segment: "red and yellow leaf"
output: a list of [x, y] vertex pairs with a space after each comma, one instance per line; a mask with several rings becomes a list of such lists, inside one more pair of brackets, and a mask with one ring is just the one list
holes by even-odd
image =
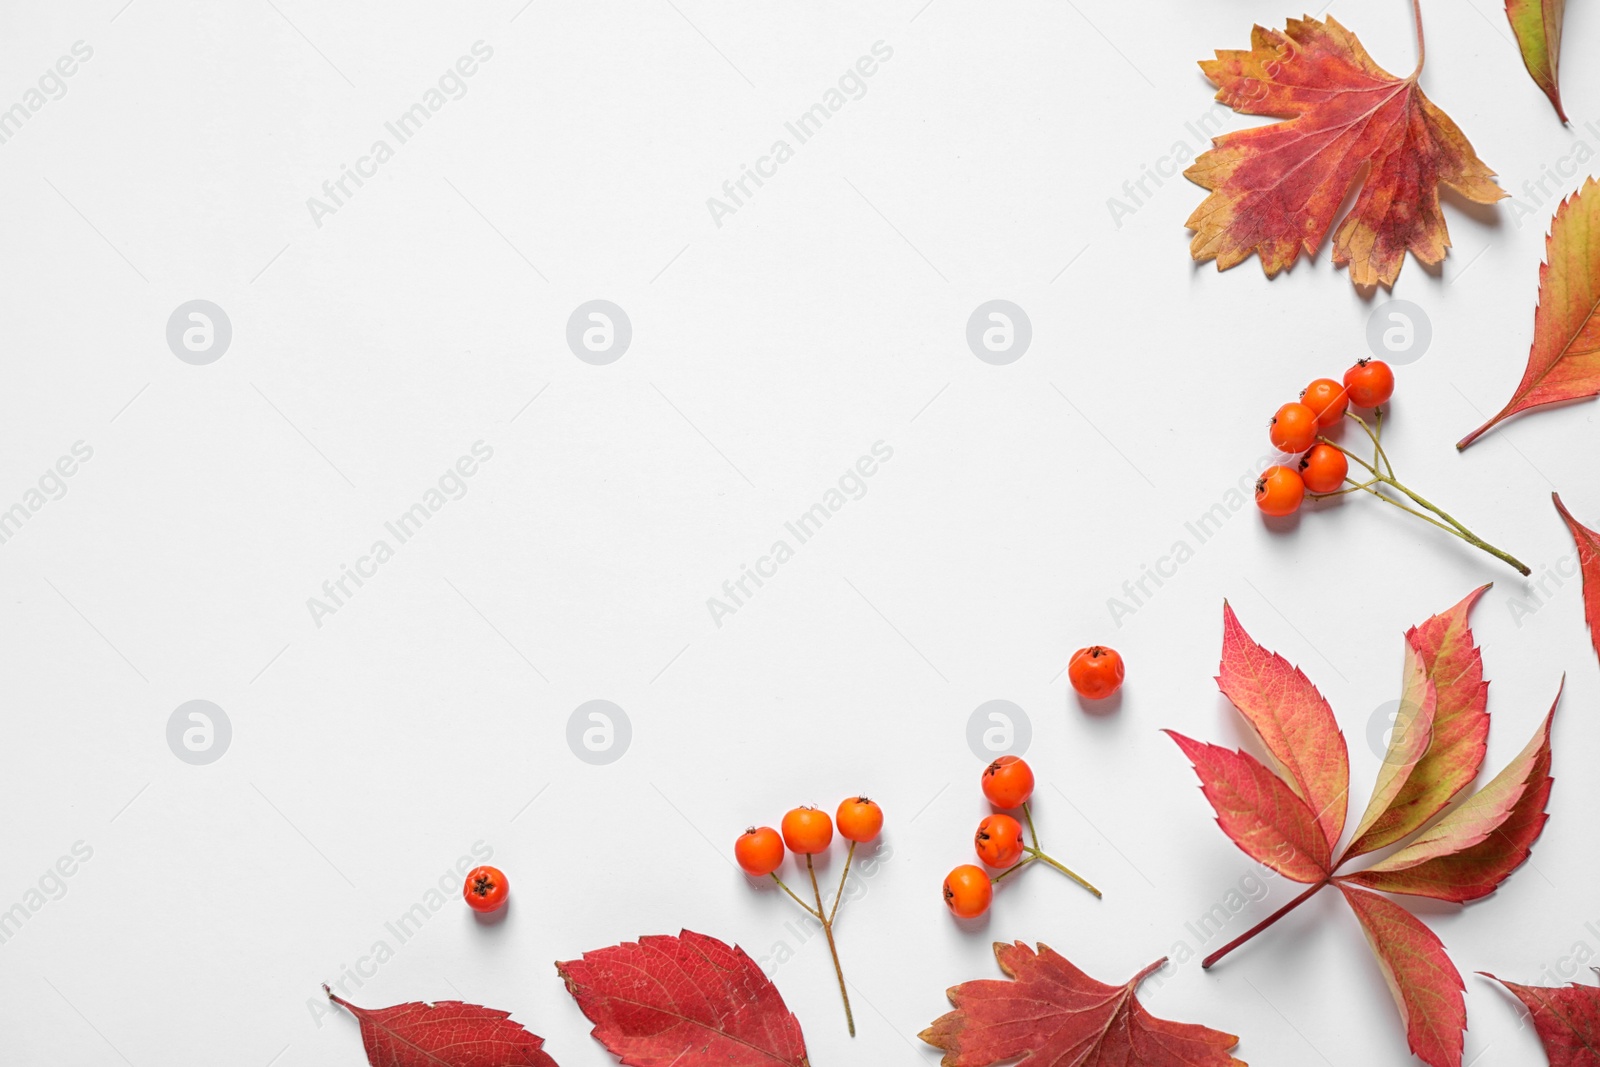
[[1433, 616], [1406, 633], [1407, 648], [1419, 654], [1428, 679], [1435, 685], [1437, 702], [1428, 750], [1415, 766], [1382, 816], [1356, 835], [1344, 858], [1359, 856], [1395, 844], [1425, 824], [1476, 778], [1482, 765], [1490, 722], [1487, 710], [1487, 683], [1483, 677], [1482, 658], [1469, 626], [1469, 612], [1490, 586], [1484, 585], [1446, 611]]
[[1506, 981], [1486, 972], [1480, 972], [1502, 985], [1518, 998], [1528, 1010], [1551, 1067], [1600, 1067], [1600, 988], [1572, 984], [1565, 987], [1542, 987], [1526, 986]]
[[1199, 742], [1168, 729], [1168, 733], [1190, 759], [1202, 783], [1202, 791], [1217, 814], [1219, 826], [1247, 855], [1296, 882], [1313, 883], [1326, 879], [1331, 869], [1331, 848], [1311, 809], [1283, 780], [1249, 754]]
[[1575, 542], [1582, 579], [1582, 590], [1585, 618], [1596, 653], [1600, 657], [1600, 533], [1577, 522], [1563, 504], [1558, 494], [1553, 494], [1555, 504]]
[[1408, 637], [1406, 642], [1404, 679], [1401, 700], [1392, 729], [1390, 741], [1367, 807], [1354, 833], [1354, 840], [1346, 856], [1359, 853], [1364, 837], [1389, 811], [1417, 765], [1426, 755], [1432, 743], [1434, 722], [1437, 711], [1437, 689], [1426, 668], [1422, 654]]
[[1520, 52], [1530, 76], [1550, 100], [1563, 124], [1568, 122], [1561, 103], [1558, 71], [1565, 0], [1506, 0], [1506, 12], [1518, 42]]
[[1387, 892], [1432, 897], [1462, 903], [1486, 896], [1527, 859], [1548, 818], [1544, 810], [1551, 790], [1551, 728], [1556, 708], [1554, 704], [1523, 751], [1494, 779], [1406, 846], [1373, 866], [1349, 876], [1346, 881]]
[[679, 936], [646, 936], [637, 941], [585, 953], [581, 960], [556, 963], [557, 969], [583, 1013], [594, 1025], [592, 1035], [625, 1065], [644, 1067], [808, 1067], [800, 1024], [756, 963], [743, 950], [686, 930]]
[[1308, 804], [1324, 832], [1329, 849], [1338, 843], [1347, 816], [1349, 769], [1347, 745], [1327, 701], [1299, 669], [1254, 642], [1243, 629], [1229, 604], [1224, 603], [1224, 638], [1218, 685], [1258, 734], [1274, 764], [1294, 792]]
[[1462, 979], [1436, 935], [1406, 910], [1382, 897], [1341, 883], [1339, 887], [1361, 924], [1404, 1021], [1410, 1050], [1430, 1067], [1461, 1067], [1466, 1021]]
[[1539, 300], [1535, 315], [1534, 338], [1525, 372], [1510, 400], [1498, 414], [1456, 444], [1462, 450], [1504, 419], [1532, 408], [1594, 396], [1600, 392], [1600, 183], [1591, 177], [1559, 206], [1546, 241], [1546, 262], [1541, 265]]
[[414, 1002], [376, 1010], [359, 1008], [324, 987], [331, 1001], [347, 1009], [358, 1020], [364, 1045], [371, 1067], [556, 1067], [555, 1061], [542, 1050], [543, 1040], [509, 1019], [509, 1013], [458, 1001]]
[[1456, 124], [1424, 96], [1414, 75], [1399, 79], [1376, 65], [1354, 34], [1333, 19], [1290, 19], [1284, 32], [1254, 27], [1251, 49], [1222, 51], [1199, 65], [1218, 90], [1215, 98], [1242, 114], [1272, 116], [1286, 121], [1224, 134], [1184, 174], [1211, 193], [1186, 222], [1195, 233], [1190, 250], [1195, 261], [1216, 260], [1219, 270], [1231, 267], [1256, 253], [1269, 277], [1294, 263], [1302, 250], [1312, 253], [1332, 226], [1345, 196], [1359, 181], [1360, 191], [1334, 237], [1334, 263], [1349, 266], [1351, 281], [1358, 286], [1393, 285], [1408, 250], [1426, 264], [1439, 264], [1451, 244], [1438, 199], [1444, 185], [1473, 201], [1489, 205], [1505, 196]]
[[1047, 1067], [1246, 1067], [1229, 1054], [1239, 1038], [1201, 1025], [1171, 1022], [1151, 1015], [1138, 1001], [1135, 990], [1142, 980], [1165, 963], [1164, 959], [1140, 972], [1124, 986], [1111, 986], [1095, 981], [1045, 945], [1039, 945], [1037, 952], [1020, 943], [994, 945], [997, 962], [1009, 980], [972, 980], [947, 990], [953, 1009], [920, 1034], [922, 1041], [945, 1051], [942, 1067], [982, 1067], [1019, 1060]]

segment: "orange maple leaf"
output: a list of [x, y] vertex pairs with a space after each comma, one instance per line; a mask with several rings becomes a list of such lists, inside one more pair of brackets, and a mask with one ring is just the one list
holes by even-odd
[[1199, 66], [1218, 89], [1215, 98], [1241, 114], [1268, 116], [1288, 121], [1221, 135], [1185, 172], [1185, 176], [1211, 192], [1185, 224], [1195, 233], [1190, 250], [1195, 261], [1214, 260], [1222, 271], [1257, 253], [1269, 277], [1294, 264], [1301, 252], [1314, 253], [1351, 188], [1359, 183], [1360, 192], [1334, 238], [1333, 257], [1357, 286], [1393, 285], [1408, 250], [1428, 265], [1440, 263], [1451, 244], [1439, 203], [1440, 186], [1448, 186], [1471, 201], [1488, 205], [1506, 196], [1457, 125], [1421, 92], [1422, 43], [1420, 14], [1417, 21], [1419, 62], [1412, 75], [1399, 79], [1376, 65], [1354, 34], [1333, 19], [1290, 19], [1284, 33], [1255, 26], [1250, 50], [1220, 51]]

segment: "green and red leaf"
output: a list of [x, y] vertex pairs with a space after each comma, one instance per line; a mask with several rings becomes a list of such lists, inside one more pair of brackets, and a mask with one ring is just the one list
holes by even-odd
[[1215, 810], [1219, 826], [1248, 856], [1296, 882], [1313, 883], [1327, 879], [1331, 869], [1331, 848], [1312, 810], [1283, 780], [1250, 754], [1196, 741], [1168, 729], [1168, 733], [1190, 759], [1202, 784], [1202, 791]]
[[1486, 896], [1527, 859], [1548, 818], [1545, 809], [1551, 789], [1551, 728], [1556, 708], [1555, 704], [1522, 751], [1500, 774], [1405, 847], [1371, 867], [1340, 880], [1387, 892], [1431, 897], [1461, 903]]
[[1019, 942], [993, 946], [998, 964], [1010, 980], [973, 980], [947, 990], [953, 1009], [920, 1034], [923, 1041], [944, 1051], [942, 1067], [983, 1067], [1020, 1060], [1045, 1067], [1246, 1067], [1229, 1054], [1239, 1038], [1201, 1025], [1174, 1022], [1152, 1016], [1139, 1002], [1135, 993], [1140, 982], [1167, 961], [1158, 961], [1119, 987], [1097, 982], [1044, 944], [1035, 951]]
[[1341, 883], [1339, 887], [1359, 920], [1405, 1023], [1409, 1047], [1414, 1054], [1431, 1067], [1457, 1067], [1461, 1064], [1466, 1018], [1462, 979], [1437, 936], [1409, 912], [1385, 898]]
[[1470, 611], [1490, 586], [1484, 585], [1446, 611], [1433, 616], [1406, 633], [1408, 657], [1414, 649], [1436, 691], [1436, 708], [1431, 729], [1431, 743], [1383, 814], [1358, 833], [1344, 855], [1350, 858], [1381, 849], [1404, 839], [1444, 809], [1454, 797], [1474, 780], [1483, 764], [1490, 721], [1487, 711], [1488, 684], [1483, 677], [1482, 657], [1469, 625]]
[[1539, 302], [1535, 315], [1534, 338], [1525, 372], [1511, 399], [1499, 413], [1456, 445], [1462, 450], [1506, 418], [1529, 409], [1600, 394], [1600, 183], [1592, 176], [1559, 206], [1546, 241], [1546, 261], [1540, 268]]
[[1530, 76], [1549, 99], [1563, 124], [1569, 121], [1562, 107], [1559, 84], [1559, 59], [1564, 18], [1565, 0], [1506, 0], [1506, 12], [1518, 42], [1520, 52]]
[[1362, 854], [1364, 836], [1390, 812], [1396, 799], [1431, 747], [1438, 702], [1436, 685], [1428, 675], [1423, 656], [1409, 636], [1406, 641], [1405, 668], [1401, 702], [1393, 725], [1389, 744], [1368, 805], [1354, 833], [1354, 840], [1346, 855]]
[[1585, 618], [1596, 653], [1600, 657], [1600, 533], [1577, 522], [1564, 505], [1558, 494], [1553, 494], [1555, 504], [1575, 542], [1582, 579], [1582, 590]]
[[1348, 808], [1349, 768], [1347, 745], [1327, 701], [1299, 669], [1253, 641], [1225, 601], [1223, 647], [1218, 686], [1252, 726], [1287, 784], [1311, 809], [1324, 834], [1329, 850], [1338, 843]]

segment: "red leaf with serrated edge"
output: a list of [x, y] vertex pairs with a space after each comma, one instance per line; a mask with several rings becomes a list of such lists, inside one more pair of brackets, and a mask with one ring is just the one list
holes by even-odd
[[1527, 858], [1548, 817], [1544, 811], [1551, 789], [1551, 730], [1555, 704], [1523, 751], [1494, 779], [1401, 850], [1344, 880], [1382, 891], [1431, 897], [1462, 903], [1488, 895]]
[[1563, 504], [1558, 494], [1553, 494], [1554, 501], [1576, 544], [1581, 574], [1585, 616], [1596, 653], [1600, 656], [1600, 533], [1577, 522]]
[[1017, 1060], [1049, 1067], [1247, 1067], [1229, 1054], [1239, 1038], [1201, 1025], [1171, 1022], [1151, 1015], [1135, 997], [1138, 984], [1167, 961], [1162, 959], [1119, 987], [1096, 982], [1044, 944], [1036, 952], [1021, 942], [993, 946], [998, 964], [1010, 980], [974, 980], [947, 990], [954, 1009], [921, 1033], [921, 1040], [944, 1051], [943, 1067], [982, 1067]]
[[583, 1013], [594, 1023], [593, 1036], [624, 1064], [636, 1067], [808, 1067], [801, 1027], [761, 968], [742, 950], [708, 936], [685, 930], [678, 936], [654, 936], [586, 953], [579, 960], [556, 963], [557, 969]]
[[364, 1045], [371, 1067], [556, 1067], [555, 1061], [542, 1050], [543, 1040], [509, 1019], [509, 1013], [458, 1001], [414, 1002], [376, 1010], [359, 1008], [325, 988], [331, 1001], [347, 1009], [359, 1022]]
[[1244, 631], [1230, 605], [1225, 600], [1223, 653], [1217, 682], [1222, 691], [1251, 724], [1290, 787], [1309, 805], [1324, 831], [1329, 849], [1338, 843], [1346, 819], [1349, 772], [1347, 745], [1327, 702], [1303, 673], [1282, 657], [1261, 647]]
[[1396, 714], [1388, 747], [1368, 805], [1354, 833], [1354, 841], [1346, 856], [1364, 851], [1363, 839], [1388, 815], [1416, 767], [1425, 757], [1432, 744], [1438, 701], [1436, 684], [1429, 678], [1422, 654], [1408, 638], [1405, 651], [1405, 670], [1401, 702]]
[[1199, 742], [1168, 729], [1168, 733], [1190, 759], [1202, 783], [1202, 791], [1217, 813], [1219, 826], [1248, 855], [1286, 877], [1304, 884], [1327, 879], [1331, 868], [1331, 850], [1309, 806], [1276, 775], [1249, 754]]
[[1411, 1051], [1431, 1067], [1460, 1067], [1466, 1021], [1462, 979], [1436, 935], [1406, 910], [1381, 896], [1341, 884], [1340, 888], [1360, 922], [1404, 1020]]
[[1531, 408], [1600, 395], [1600, 182], [1591, 176], [1578, 191], [1569, 196], [1557, 209], [1546, 243], [1546, 262], [1540, 267], [1540, 286], [1533, 341], [1524, 375], [1503, 410], [1456, 444], [1462, 450], [1506, 418]]
[[1485, 758], [1489, 719], [1486, 709], [1488, 686], [1483, 677], [1482, 658], [1467, 621], [1471, 610], [1490, 585], [1484, 585], [1445, 612], [1439, 613], [1407, 632], [1408, 656], [1414, 648], [1437, 694], [1429, 747], [1385, 811], [1367, 831], [1358, 833], [1343, 857], [1348, 859], [1387, 847], [1420, 828], [1476, 777]]
[[1572, 984], [1565, 987], [1544, 987], [1526, 986], [1506, 981], [1486, 972], [1479, 972], [1504, 986], [1522, 1002], [1529, 1012], [1551, 1067], [1600, 1067], [1600, 988]]

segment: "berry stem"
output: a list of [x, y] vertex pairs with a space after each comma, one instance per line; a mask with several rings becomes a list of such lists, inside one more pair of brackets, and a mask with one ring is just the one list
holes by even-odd
[[[1335, 448], [1372, 474], [1372, 479], [1363, 484], [1351, 479], [1352, 490], [1363, 490], [1383, 501], [1423, 520], [1499, 559], [1526, 576], [1531, 573], [1530, 568], [1515, 557], [1483, 540], [1453, 517], [1402, 483], [1391, 473], [1386, 473], [1337, 443], [1324, 436], [1319, 436], [1318, 440]], [[1376, 489], [1373, 483], [1380, 483], [1398, 491], [1443, 521], [1408, 506]], [[1387, 457], [1380, 452], [1373, 460], [1387, 462]], [[1312, 494], [1316, 498], [1339, 494]]]
[[1023, 808], [1031, 844], [1025, 846], [1025, 850], [1031, 857], [1045, 862], [1067, 876], [1094, 895], [1098, 899], [1103, 898], [1101, 891], [1081, 876], [1042, 851], [1039, 845], [1039, 839], [1031, 813], [1030, 805], [1024, 801]]
[[806, 903], [774, 872], [770, 876], [778, 886], [806, 912], [821, 920], [821, 914]]
[[853, 840], [848, 848], [847, 859], [839, 884], [834, 903], [830, 911], [828, 920], [830, 924], [834, 921], [840, 906], [856, 848], [858, 843]]
[[1208, 969], [1228, 954], [1277, 922], [1296, 908], [1308, 900], [1331, 882], [1326, 878], [1308, 887], [1308, 889], [1242, 935], [1205, 958], [1202, 963], [1203, 969]]
[[846, 1014], [849, 1033], [852, 1038], [856, 1036], [856, 1031], [846, 985], [833, 933], [831, 918], [824, 915], [822, 900], [811, 854], [806, 854], [806, 863], [817, 906], [815, 913], [822, 924], [833, 961]]

